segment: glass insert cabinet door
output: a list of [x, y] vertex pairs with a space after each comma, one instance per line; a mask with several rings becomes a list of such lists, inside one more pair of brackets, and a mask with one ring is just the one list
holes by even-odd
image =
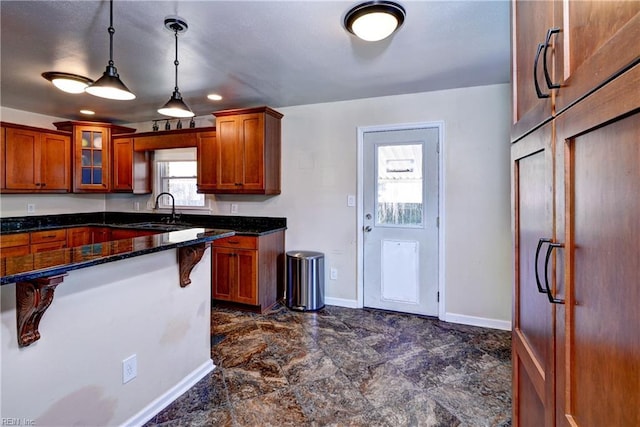
[[74, 191], [108, 191], [109, 187], [109, 144], [110, 138], [108, 129], [99, 127], [94, 127], [85, 126], [76, 128], [74, 137], [75, 151], [75, 164]]

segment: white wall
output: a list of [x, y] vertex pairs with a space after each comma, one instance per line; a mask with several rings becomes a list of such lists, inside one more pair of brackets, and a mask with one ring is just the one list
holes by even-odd
[[[195, 372], [211, 369], [210, 348], [210, 262], [209, 249], [191, 272], [192, 283], [184, 288], [180, 288], [176, 249], [73, 271], [57, 286], [52, 303], [40, 322], [41, 339], [23, 349], [17, 346], [15, 284], [0, 286], [0, 327], [2, 399], [0, 409], [2, 419], [34, 420], [37, 426], [59, 426], [120, 425], [136, 416], [148, 405]], [[122, 384], [122, 360], [133, 354], [137, 355], [137, 378], [126, 384]], [[152, 416], [158, 408], [147, 415]]]
[[[347, 194], [356, 194], [356, 127], [420, 122], [443, 121], [445, 129], [443, 147], [444, 163], [445, 231], [445, 293], [447, 320], [491, 325], [508, 328], [511, 317], [511, 289], [512, 275], [510, 221], [509, 127], [510, 119], [510, 85], [496, 85], [329, 103], [275, 108], [284, 114], [282, 125], [282, 194], [278, 196], [209, 196], [213, 214], [229, 215], [231, 202], [239, 204], [239, 215], [282, 216], [287, 218], [286, 250], [305, 249], [321, 251], [326, 255], [326, 266], [339, 269], [338, 281], [326, 280], [326, 295], [330, 301], [350, 303], [357, 300], [356, 269], [356, 210], [346, 204]], [[149, 196], [106, 195], [105, 209], [111, 211], [131, 211], [136, 199], [144, 209]], [[150, 131], [150, 122], [129, 125], [141, 131]], [[211, 126], [209, 116], [199, 118], [198, 126]]]

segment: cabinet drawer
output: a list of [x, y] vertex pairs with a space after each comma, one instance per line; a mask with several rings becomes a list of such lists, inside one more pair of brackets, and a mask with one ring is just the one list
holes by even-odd
[[30, 245], [31, 253], [35, 253], [51, 251], [66, 248], [66, 240], [61, 241], [57, 241], [45, 242]]
[[11, 234], [5, 235], [0, 236], [0, 249], [4, 249], [6, 248], [25, 245], [29, 245], [29, 233], [19, 233], [15, 234]]
[[236, 236], [238, 235], [229, 237], [216, 240], [213, 241], [213, 247], [224, 247], [246, 249], [258, 249], [258, 238], [251, 236]]
[[59, 229], [57, 230], [49, 230], [31, 233], [31, 244], [36, 244], [41, 243], [62, 241], [66, 241], [66, 229]]
[[14, 257], [27, 255], [30, 253], [30, 249], [29, 245], [21, 245], [19, 246], [3, 247], [0, 251], [0, 258]]

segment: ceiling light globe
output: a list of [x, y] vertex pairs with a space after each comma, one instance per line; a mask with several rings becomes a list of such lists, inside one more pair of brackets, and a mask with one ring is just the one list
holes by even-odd
[[395, 32], [399, 27], [403, 25], [406, 15], [405, 9], [400, 4], [387, 0], [372, 0], [357, 5], [347, 12], [344, 18], [344, 26], [347, 31], [366, 41], [373, 42], [385, 39]]
[[82, 82], [75, 80], [68, 79], [62, 78], [54, 78], [51, 82], [54, 86], [63, 91], [68, 93], [75, 94], [83, 93], [88, 86], [88, 83]]
[[385, 39], [395, 31], [398, 25], [398, 20], [391, 14], [382, 12], [378, 12], [361, 16], [354, 21], [352, 25], [352, 29], [356, 36], [366, 41], [377, 41]]

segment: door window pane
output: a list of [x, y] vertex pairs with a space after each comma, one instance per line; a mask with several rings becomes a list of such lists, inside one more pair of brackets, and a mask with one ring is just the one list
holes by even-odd
[[422, 144], [398, 144], [396, 145], [379, 145], [376, 152], [377, 160], [377, 185], [376, 224], [390, 226], [422, 226], [423, 220], [423, 178], [422, 169], [423, 161]]

